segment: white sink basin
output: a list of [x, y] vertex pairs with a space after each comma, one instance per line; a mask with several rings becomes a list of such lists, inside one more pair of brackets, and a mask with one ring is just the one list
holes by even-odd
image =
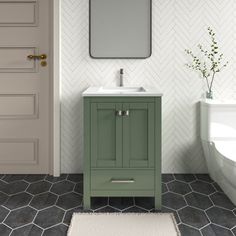
[[142, 87], [101, 87], [99, 90], [99, 92], [110, 93], [130, 93], [145, 92], [146, 90]]
[[153, 88], [149, 89], [142, 87], [90, 87], [82, 93], [82, 96], [87, 97], [107, 97], [111, 96], [116, 97], [136, 97], [140, 96], [145, 97], [143, 96], [151, 97], [149, 96], [155, 97], [162, 96], [162, 93], [159, 92]]

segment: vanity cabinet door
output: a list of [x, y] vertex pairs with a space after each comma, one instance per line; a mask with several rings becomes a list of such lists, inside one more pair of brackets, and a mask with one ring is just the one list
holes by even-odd
[[91, 168], [103, 168], [122, 167], [122, 103], [92, 103], [91, 106]]
[[155, 120], [154, 107], [154, 103], [124, 103], [123, 106], [124, 115], [123, 118], [123, 167], [130, 168], [153, 168], [154, 166], [155, 147], [154, 145], [155, 139], [154, 134], [155, 136], [155, 125], [154, 118]]

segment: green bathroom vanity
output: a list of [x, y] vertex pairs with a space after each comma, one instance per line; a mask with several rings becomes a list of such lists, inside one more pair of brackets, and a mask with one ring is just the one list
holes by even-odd
[[98, 88], [90, 87], [83, 93], [84, 103], [84, 208], [89, 209], [91, 205], [91, 197], [112, 196], [124, 196], [151, 196], [155, 197], [155, 208], [160, 210], [161, 206], [161, 96], [163, 95], [155, 91], [148, 90], [141, 87], [130, 88], [126, 87], [108, 88]]

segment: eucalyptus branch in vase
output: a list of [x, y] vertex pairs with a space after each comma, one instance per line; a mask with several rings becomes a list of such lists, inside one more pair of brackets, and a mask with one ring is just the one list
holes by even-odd
[[201, 44], [198, 45], [198, 49], [199, 49], [202, 55], [202, 58], [201, 58], [197, 56], [190, 50], [186, 49], [185, 52], [191, 57], [192, 61], [191, 63], [187, 63], [186, 66], [191, 69], [195, 70], [196, 72], [200, 73], [201, 77], [206, 80], [207, 87], [208, 91], [207, 90], [206, 97], [210, 99], [212, 99], [213, 98], [212, 93], [212, 89], [216, 74], [220, 72], [223, 68], [227, 66], [229, 62], [224, 63], [222, 62], [223, 58], [223, 54], [218, 52], [218, 44], [215, 37], [215, 33], [213, 31], [209, 26], [208, 29], [208, 33], [210, 37], [211, 41], [210, 50], [205, 50]]

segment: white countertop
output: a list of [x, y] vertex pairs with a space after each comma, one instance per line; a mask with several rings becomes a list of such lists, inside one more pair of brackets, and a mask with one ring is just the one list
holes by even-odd
[[110, 96], [117, 97], [159, 97], [163, 95], [163, 94], [159, 92], [159, 91], [153, 88], [139, 87], [89, 87], [89, 88], [85, 90], [82, 94], [83, 97], [112, 97]]

